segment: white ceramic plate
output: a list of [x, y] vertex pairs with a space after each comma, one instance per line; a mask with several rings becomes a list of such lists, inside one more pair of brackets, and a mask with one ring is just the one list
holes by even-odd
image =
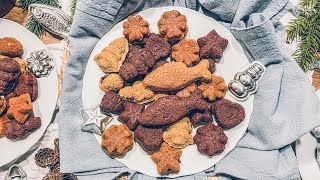
[[[33, 111], [35, 116], [41, 118], [42, 124], [40, 128], [34, 132], [29, 135], [26, 139], [17, 141], [12, 141], [6, 138], [1, 138], [0, 141], [1, 152], [0, 155], [0, 167], [9, 163], [18, 158], [29, 150], [43, 135], [51, 121], [52, 116], [55, 109], [58, 94], [57, 75], [55, 69], [53, 69], [48, 77], [38, 78], [38, 90], [39, 96], [37, 100], [33, 104]], [[5, 37], [14, 37], [22, 43], [24, 52], [22, 58], [26, 60], [31, 55], [29, 54], [35, 51], [44, 49], [48, 50], [44, 44], [32, 33], [20, 25], [14, 22], [0, 18], [0, 38]]]
[[[162, 8], [156, 8], [150, 9], [137, 13], [149, 22], [151, 32], [158, 33], [157, 21], [158, 21], [162, 13], [175, 9], [187, 16], [189, 31], [186, 38], [191, 38], [196, 39], [206, 35], [214, 28], [220, 35], [228, 40], [229, 44], [225, 51], [220, 63], [217, 66], [216, 74], [224, 77], [225, 81], [228, 82], [233, 79], [234, 74], [242, 70], [247, 67], [249, 63], [240, 45], [229, 31], [224, 27], [214, 20], [199, 13], [189, 9], [177, 7], [166, 7]], [[246, 108], [246, 118], [241, 124], [234, 128], [226, 131], [225, 132], [229, 139], [224, 152], [216, 156], [210, 157], [200, 154], [197, 150], [196, 145], [189, 146], [183, 149], [181, 160], [181, 171], [177, 174], [172, 174], [167, 177], [184, 176], [200, 172], [211, 167], [221, 160], [225, 155], [233, 149], [246, 131], [253, 108], [253, 95], [246, 101], [240, 103]], [[118, 37], [121, 37], [123, 32], [122, 21], [113, 27], [97, 44], [91, 54], [84, 77], [83, 94], [83, 102], [85, 108], [96, 106], [101, 100], [104, 94], [99, 88], [99, 80], [104, 74], [94, 62], [93, 57], [97, 54], [113, 40]], [[136, 142], [133, 148], [124, 158], [116, 159], [132, 169], [147, 175], [159, 177], [156, 166], [151, 159]], [[108, 125], [115, 124], [119, 124], [120, 122], [115, 119]], [[236, 101], [227, 94], [226, 98], [235, 101]], [[96, 136], [97, 140], [101, 143], [100, 136]], [[193, 134], [197, 131], [194, 129]]]

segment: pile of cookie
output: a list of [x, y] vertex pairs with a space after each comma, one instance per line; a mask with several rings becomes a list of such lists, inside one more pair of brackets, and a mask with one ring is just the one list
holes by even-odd
[[[100, 79], [100, 89], [105, 92], [101, 102], [101, 107], [103, 111], [117, 115], [121, 125], [112, 125], [102, 133], [102, 149], [111, 157], [123, 157], [131, 149], [136, 141], [156, 164], [159, 175], [165, 175], [169, 173], [176, 173], [180, 171], [180, 158], [182, 154], [182, 149], [189, 145], [196, 144], [198, 151], [204, 155], [213, 156], [224, 151], [228, 139], [223, 130], [233, 128], [242, 122], [245, 117], [245, 110], [241, 105], [223, 98], [228, 90], [223, 78], [214, 74], [216, 66], [228, 44], [227, 40], [223, 38], [214, 30], [197, 40], [185, 38], [188, 29], [186, 16], [176, 10], [163, 13], [158, 23], [160, 34], [150, 33], [148, 22], [140, 16], [129, 16], [127, 21], [123, 23], [123, 33], [125, 37], [121, 37], [114, 40], [98, 54], [93, 58], [97, 64], [106, 75]], [[193, 128], [198, 128], [194, 137], [192, 135]], [[217, 126], [213, 123], [213, 115]], [[165, 60], [170, 56], [171, 61]]]
[[41, 121], [40, 117], [32, 117], [33, 108], [32, 103], [34, 101], [38, 98], [38, 87], [37, 80], [34, 74], [28, 70], [28, 62], [22, 59], [21, 56], [23, 53], [23, 46], [17, 39], [10, 37], [5, 37], [0, 40], [0, 138], [5, 137], [11, 140], [23, 139], [36, 130], [41, 127]]

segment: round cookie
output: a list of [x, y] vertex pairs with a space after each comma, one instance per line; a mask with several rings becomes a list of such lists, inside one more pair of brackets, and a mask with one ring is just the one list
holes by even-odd
[[243, 106], [239, 104], [226, 99], [222, 99], [218, 101], [217, 101], [213, 104], [212, 111], [214, 113], [216, 122], [218, 123], [218, 125], [225, 129], [229, 129], [234, 127], [240, 124], [245, 118], [245, 110]]
[[1, 39], [0, 40], [0, 54], [6, 56], [11, 57], [15, 57], [20, 56], [23, 52], [23, 47], [21, 43], [16, 39], [11, 37], [5, 37]]
[[113, 73], [112, 74], [108, 74], [102, 77], [100, 80], [99, 86], [101, 90], [105, 92], [110, 91], [116, 91], [120, 90], [123, 86], [123, 82], [124, 83], [122, 79], [119, 74]]

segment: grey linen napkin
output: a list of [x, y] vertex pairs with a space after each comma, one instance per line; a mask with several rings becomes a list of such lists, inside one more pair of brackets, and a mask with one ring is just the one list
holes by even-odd
[[161, 6], [184, 6], [203, 13], [219, 21], [230, 30], [242, 46], [249, 60], [262, 62], [268, 70], [260, 82], [258, 91], [254, 99], [254, 108], [247, 131], [234, 150], [218, 163], [215, 167], [191, 176], [180, 177], [176, 179], [207, 179], [207, 175], [219, 174], [221, 179], [237, 178], [246, 179], [296, 179], [299, 175], [296, 158], [290, 144], [315, 127], [320, 125], [320, 102], [307, 78], [290, 56], [283, 52], [284, 34], [284, 28], [278, 21], [291, 6], [288, 1], [268, 0], [183, 0], [174, 1], [170, 0], [147, 0], [146, 2], [137, 0], [79, 0], [70, 36], [71, 52], [71, 57], [66, 67], [60, 111], [58, 115], [59, 125], [61, 168], [62, 172], [75, 172], [80, 180], [105, 179], [113, 179], [122, 174], [127, 174], [129, 179], [155, 179], [129, 169], [124, 165], [108, 157], [101, 149], [97, 141], [91, 133], [80, 132], [81, 118], [78, 110], [83, 107], [82, 102], [82, 81], [89, 56], [94, 47], [99, 40], [114, 24], [134, 11]]

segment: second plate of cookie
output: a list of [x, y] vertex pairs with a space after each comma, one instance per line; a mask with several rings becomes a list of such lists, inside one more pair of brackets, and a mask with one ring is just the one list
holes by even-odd
[[249, 66], [249, 62], [244, 53], [241, 46], [227, 29], [211, 18], [189, 9], [178, 7], [163, 7], [150, 9], [139, 12], [116, 24], [97, 44], [90, 57], [84, 77], [83, 91], [82, 95], [84, 108], [93, 108], [100, 104], [100, 110], [104, 114], [113, 116], [113, 120], [109, 122], [100, 135], [95, 135], [106, 155], [116, 159], [130, 168], [147, 175], [158, 177], [178, 177], [197, 173], [212, 167], [228, 154], [237, 144], [246, 131], [253, 108], [253, 94], [245, 101], [239, 102], [228, 94], [227, 84], [233, 79], [235, 74], [242, 71]]

